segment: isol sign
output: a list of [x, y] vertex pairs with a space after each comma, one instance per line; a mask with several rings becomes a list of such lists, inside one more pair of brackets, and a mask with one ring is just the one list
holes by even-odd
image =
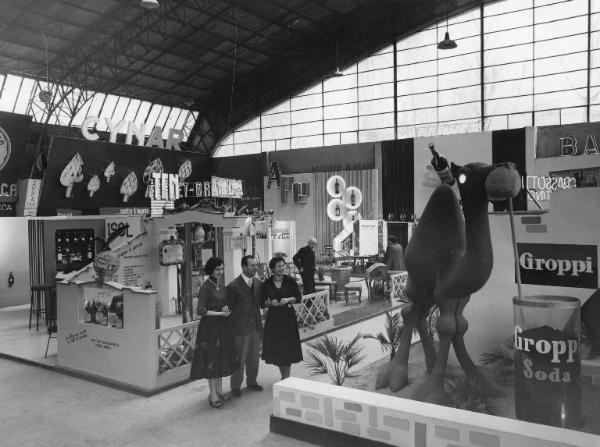
[[545, 244], [534, 244], [518, 243], [518, 248], [521, 279], [524, 284], [544, 285], [596, 289], [598, 288], [598, 276], [597, 245]]

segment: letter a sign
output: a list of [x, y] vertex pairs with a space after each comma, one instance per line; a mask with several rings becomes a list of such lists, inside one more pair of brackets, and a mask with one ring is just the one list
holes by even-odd
[[272, 181], [276, 181], [277, 185], [277, 187], [281, 187], [280, 186], [281, 173], [279, 165], [277, 161], [272, 161], [270, 165], [269, 172], [269, 174], [267, 184], [267, 188], [268, 190], [271, 186]]

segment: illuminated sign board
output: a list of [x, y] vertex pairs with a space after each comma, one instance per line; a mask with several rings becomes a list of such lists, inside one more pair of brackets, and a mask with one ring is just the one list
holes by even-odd
[[241, 180], [212, 177], [211, 181], [197, 182], [188, 182], [180, 183], [180, 197], [207, 198], [242, 198], [243, 194], [243, 184]]
[[600, 155], [600, 123], [580, 123], [578, 124], [539, 127], [537, 133], [537, 137], [536, 158], [567, 157], [593, 155]]

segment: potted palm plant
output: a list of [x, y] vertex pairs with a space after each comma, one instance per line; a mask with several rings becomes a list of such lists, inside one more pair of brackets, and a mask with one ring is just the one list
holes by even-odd
[[345, 342], [336, 338], [326, 335], [312, 342], [308, 343], [309, 350], [305, 360], [310, 370], [310, 375], [327, 374], [332, 384], [342, 386], [346, 378], [356, 377], [356, 373], [352, 370], [365, 359], [366, 355], [362, 353], [363, 347], [358, 343], [362, 334], [357, 334], [351, 342]]

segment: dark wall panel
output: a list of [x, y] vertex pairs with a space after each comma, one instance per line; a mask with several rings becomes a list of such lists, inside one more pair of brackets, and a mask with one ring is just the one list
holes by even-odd
[[[518, 170], [522, 177], [526, 177], [526, 139], [525, 128], [519, 129], [492, 131], [492, 163], [512, 162], [516, 164]], [[515, 210], [527, 210], [527, 196], [526, 191], [522, 190], [520, 194], [513, 200], [513, 205]], [[507, 205], [505, 201], [494, 203], [494, 211], [504, 211]]]
[[375, 143], [365, 143], [340, 146], [303, 149], [263, 153], [264, 161], [263, 166], [268, 167], [272, 161], [278, 161], [282, 175], [290, 175], [299, 173], [333, 171], [344, 171], [370, 169], [375, 168]]
[[414, 214], [414, 139], [405, 139], [403, 140], [382, 142], [382, 184], [383, 206], [383, 217], [387, 220], [400, 220], [403, 214], [406, 219]]

